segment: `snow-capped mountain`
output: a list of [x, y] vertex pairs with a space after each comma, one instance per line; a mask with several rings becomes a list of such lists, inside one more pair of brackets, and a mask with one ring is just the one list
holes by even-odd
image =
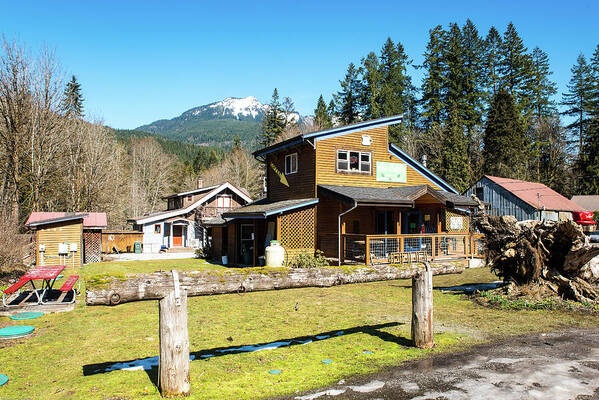
[[[259, 125], [268, 109], [269, 105], [261, 103], [257, 98], [250, 96], [242, 98], [229, 97], [220, 101], [196, 107], [186, 111], [179, 116], [171, 119], [160, 120], [136, 128], [140, 130], [158, 134], [173, 139], [198, 144], [228, 144], [238, 135], [243, 142], [252, 143], [259, 132]], [[305, 118], [296, 112], [288, 117], [295, 122], [309, 121], [309, 117]]]
[[[226, 119], [233, 118], [239, 120], [254, 120], [261, 121], [269, 106], [260, 102], [258, 99], [252, 96], [240, 98], [229, 97], [224, 100], [191, 109], [182, 114], [182, 117], [191, 117], [203, 119]], [[294, 113], [290, 118], [297, 122], [301, 117], [298, 113]]]

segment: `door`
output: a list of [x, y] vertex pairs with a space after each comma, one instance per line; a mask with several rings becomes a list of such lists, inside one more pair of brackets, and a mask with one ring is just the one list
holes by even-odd
[[[371, 257], [378, 258], [388, 258], [389, 254], [399, 252], [397, 238], [379, 238], [370, 240], [371, 245], [370, 247]], [[375, 233], [381, 235], [391, 235], [396, 234], [396, 227], [395, 212], [392, 210], [388, 210], [384, 211], [377, 211], [375, 217]]]
[[240, 243], [240, 252], [241, 264], [246, 265], [253, 265], [254, 255], [254, 226], [249, 224], [242, 224], [240, 230], [241, 228]]
[[[405, 211], [404, 225], [403, 229], [405, 234], [422, 234], [422, 226], [421, 215], [420, 211]], [[406, 238], [404, 242], [405, 250], [407, 252], [420, 251], [422, 244], [422, 238], [418, 237], [419, 238]]]
[[183, 245], [183, 226], [179, 225], [173, 225], [172, 230], [173, 228], [173, 246], [176, 247], [182, 247]]

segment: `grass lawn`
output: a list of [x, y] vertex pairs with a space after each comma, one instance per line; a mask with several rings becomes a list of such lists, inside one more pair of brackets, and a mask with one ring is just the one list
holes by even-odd
[[[431, 352], [453, 351], [475, 343], [505, 336], [565, 328], [598, 326], [599, 319], [594, 315], [560, 311], [519, 311], [484, 308], [462, 296], [434, 290], [435, 338], [437, 347], [432, 350], [419, 350], [408, 346], [410, 335], [411, 281], [402, 280], [323, 288], [310, 288], [189, 298], [188, 304], [190, 348], [196, 359], [191, 362], [192, 399], [250, 399], [291, 393], [330, 384], [350, 375], [366, 373], [407, 360], [425, 356]], [[0, 326], [19, 324], [36, 326], [36, 333], [28, 338], [0, 342], [0, 373], [10, 376], [9, 383], [0, 388], [0, 398], [69, 399], [160, 399], [154, 384], [157, 370], [119, 370], [106, 373], [90, 373], [103, 363], [120, 362], [158, 356], [158, 306], [156, 300], [109, 307], [87, 307], [80, 303], [73, 312], [49, 315], [27, 322], [14, 322], [5, 317], [0, 318]], [[120, 274], [175, 269], [221, 268], [196, 259], [152, 262], [113, 262], [85, 266], [79, 273], [85, 278], [100, 273]], [[473, 269], [462, 274], [434, 277], [434, 285], [440, 287], [468, 283], [489, 282], [498, 279], [486, 269]], [[308, 343], [254, 352], [216, 351], [240, 346], [305, 339], [311, 335], [332, 336]], [[280, 375], [269, 374], [269, 370], [282, 370]], [[331, 359], [333, 363], [325, 364], [322, 359]], [[215, 357], [200, 358], [209, 353]]]

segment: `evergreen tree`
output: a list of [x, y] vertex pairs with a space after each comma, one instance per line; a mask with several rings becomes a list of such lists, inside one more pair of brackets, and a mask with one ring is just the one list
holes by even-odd
[[506, 89], [501, 89], [495, 97], [490, 108], [485, 127], [484, 137], [483, 164], [483, 172], [487, 174], [510, 178], [522, 179], [526, 178], [527, 141], [523, 127], [519, 120], [519, 115], [512, 96]]
[[285, 114], [279, 99], [278, 90], [275, 88], [273, 92], [272, 98], [261, 124], [261, 135], [259, 139], [261, 147], [267, 147], [274, 143], [279, 136], [283, 133], [287, 122]]
[[332, 125], [333, 126], [337, 125], [336, 121], [335, 120], [336, 105], [334, 101], [334, 99], [331, 99], [327, 108], [328, 113], [331, 119]]
[[440, 152], [441, 158], [441, 171], [437, 171], [446, 181], [461, 193], [467, 189], [470, 183], [470, 175], [467, 145], [465, 140], [463, 124], [459, 119], [457, 110], [451, 109], [449, 120], [445, 128]]
[[281, 106], [283, 117], [284, 124], [283, 125], [283, 130], [290, 128], [296, 127], [299, 121], [298, 117], [298, 113], [296, 112], [294, 103], [290, 97], [285, 97]]
[[359, 77], [360, 69], [350, 62], [344, 80], [340, 81], [341, 90], [334, 95], [333, 96], [336, 106], [336, 115], [341, 124], [346, 125], [359, 121], [361, 116], [360, 98], [362, 91], [362, 86]]
[[575, 65], [571, 69], [572, 76], [567, 87], [568, 91], [562, 95], [562, 104], [568, 108], [561, 113], [576, 118], [573, 122], [566, 126], [573, 134], [576, 132], [579, 152], [581, 151], [586, 130], [586, 126], [589, 121], [589, 116], [591, 111], [590, 96], [592, 92], [592, 80], [591, 69], [586, 60], [584, 55], [580, 54]]
[[361, 101], [364, 111], [364, 119], [375, 119], [383, 116], [382, 101], [382, 90], [383, 80], [378, 57], [374, 52], [370, 52], [362, 61], [362, 88]]
[[[471, 20], [468, 19], [462, 29], [463, 67], [463, 89], [464, 103], [463, 117], [468, 137], [470, 137], [474, 128], [482, 123], [484, 107], [483, 99], [484, 97], [484, 71], [483, 67], [484, 53], [484, 42], [480, 37], [477, 29]], [[469, 143], [469, 152], [471, 147]]]
[[590, 60], [591, 76], [591, 89], [589, 93], [589, 106], [591, 114], [595, 117], [599, 117], [599, 44], [598, 44]]
[[382, 81], [381, 90], [381, 101], [382, 116], [390, 116], [400, 114], [406, 114], [409, 109], [409, 105], [412, 101], [413, 89], [411, 78], [407, 72], [407, 68], [410, 63], [408, 56], [406, 55], [402, 44], [398, 42], [397, 46], [389, 37], [381, 49], [380, 64], [380, 73]]
[[588, 127], [580, 153], [575, 166], [579, 179], [577, 179], [579, 186], [579, 193], [591, 195], [599, 195], [599, 117], [595, 117], [589, 122]]
[[485, 39], [484, 46], [484, 63], [483, 61], [486, 91], [487, 93], [486, 97], [489, 102], [495, 97], [500, 87], [500, 74], [499, 76], [500, 53], [502, 46], [502, 41], [501, 36], [495, 27], [492, 26], [489, 31]]
[[61, 109], [64, 115], [68, 116], [72, 116], [77, 118], [81, 118], [84, 114], [84, 110], [83, 103], [84, 99], [81, 93], [81, 85], [73, 74], [71, 81], [68, 82], [63, 93], [63, 97], [61, 103]]
[[318, 130], [322, 130], [332, 128], [332, 120], [322, 95], [321, 94], [318, 100], [316, 109], [314, 111], [315, 114], [314, 123]]
[[556, 83], [551, 81], [548, 77], [554, 73], [550, 69], [548, 55], [536, 46], [531, 55], [531, 74], [527, 83], [528, 96], [530, 100], [530, 106], [537, 120], [550, 115], [554, 114], [556, 110], [555, 105], [551, 98], [557, 92]]
[[525, 114], [529, 112], [529, 106], [525, 91], [527, 80], [530, 75], [531, 65], [530, 58], [524, 45], [513, 24], [509, 23], [503, 38], [500, 49], [500, 56], [499, 71], [502, 81], [502, 87], [506, 89], [514, 98], [519, 109]]
[[444, 70], [443, 64], [444, 42], [444, 37], [446, 33], [439, 24], [435, 28], [429, 31], [429, 41], [424, 56], [424, 61], [422, 67], [425, 71], [422, 87], [422, 95], [421, 102], [423, 111], [422, 116], [426, 128], [429, 129], [435, 125], [440, 125], [444, 106], [442, 99], [443, 78]]
[[569, 157], [567, 149], [566, 131], [560, 122], [559, 118], [555, 116], [550, 116], [542, 117], [535, 123], [535, 137], [537, 141], [539, 156], [538, 156], [536, 180], [547, 185], [555, 190], [563, 193], [568, 186], [568, 161]]

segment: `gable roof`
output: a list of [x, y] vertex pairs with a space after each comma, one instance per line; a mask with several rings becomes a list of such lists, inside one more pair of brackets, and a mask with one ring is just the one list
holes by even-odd
[[195, 202], [186, 207], [173, 210], [170, 210], [153, 213], [144, 216], [127, 219], [128, 221], [137, 224], [144, 224], [179, 216], [189, 213], [212, 197], [225, 190], [225, 189], [229, 189], [232, 191], [248, 203], [252, 202], [252, 199], [245, 192], [228, 182], [225, 182], [216, 186]]
[[599, 195], [578, 195], [572, 197], [571, 201], [583, 208], [590, 211], [599, 211]]
[[253, 154], [256, 158], [265, 156], [270, 153], [278, 151], [288, 147], [294, 146], [309, 140], [316, 141], [322, 139], [361, 131], [374, 128], [396, 124], [401, 122], [403, 119], [403, 115], [398, 115], [394, 116], [388, 117], [378, 119], [360, 122], [340, 127], [333, 128], [321, 131], [301, 134], [286, 140], [256, 151]]
[[58, 212], [32, 212], [25, 224], [28, 227], [34, 227], [46, 224], [79, 219], [83, 219], [83, 227], [89, 229], [105, 229], [107, 226], [107, 217], [105, 212], [92, 212], [86, 213], [80, 212], [76, 213]]
[[454, 206], [473, 207], [478, 204], [467, 197], [453, 193], [435, 189], [428, 185], [420, 185], [382, 188], [327, 185], [318, 185], [318, 189], [325, 194], [346, 202], [356, 202], [363, 205], [375, 205], [380, 204], [395, 205], [414, 206], [417, 199], [426, 194], [430, 195], [443, 204], [447, 206]]
[[484, 177], [493, 182], [536, 209], [541, 210], [543, 209], [553, 211], [586, 211], [585, 209], [543, 184], [536, 182], [531, 182], [514, 179], [485, 175]]

